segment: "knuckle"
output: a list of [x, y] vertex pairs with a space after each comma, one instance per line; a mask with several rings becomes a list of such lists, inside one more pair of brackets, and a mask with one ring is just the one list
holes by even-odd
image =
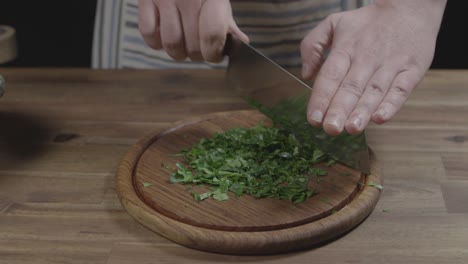
[[312, 63], [317, 64], [322, 63], [323, 61], [324, 47], [318, 43], [306, 42], [304, 40], [301, 44], [301, 52], [303, 55], [304, 59], [310, 60]]
[[162, 48], [161, 45], [161, 43], [153, 36], [149, 37], [147, 36], [143, 36], [143, 39], [146, 44], [153, 49], [157, 49], [157, 50]]
[[412, 55], [406, 54], [401, 55], [401, 59], [400, 57], [401, 61], [405, 64], [407, 64], [412, 65], [410, 64], [414, 61], [414, 57]]
[[324, 65], [321, 69], [318, 75], [319, 75], [319, 77], [327, 79], [333, 81], [340, 81], [341, 74], [339, 73], [341, 72], [339, 68], [335, 65]]
[[204, 33], [201, 37], [200, 36], [202, 45], [201, 44], [201, 49], [203, 57], [207, 61], [216, 63], [222, 61], [223, 57], [222, 58], [222, 53], [224, 46], [224, 42], [225, 38], [224, 34], [217, 30], [213, 30]]
[[372, 112], [371, 107], [372, 106], [363, 104], [359, 106], [353, 111], [356, 113], [361, 115], [370, 116], [373, 111]]
[[311, 101], [311, 106], [315, 107], [314, 108], [314, 109], [318, 109], [322, 111], [324, 113], [327, 109], [329, 106], [331, 102], [331, 97], [327, 95], [329, 94], [327, 92], [323, 93], [320, 91], [316, 91], [316, 93], [314, 94], [312, 94]]
[[137, 27], [140, 34], [145, 37], [149, 37], [159, 33], [160, 29], [159, 26], [156, 25], [152, 22], [145, 19], [140, 15], [138, 22], [136, 26]]
[[214, 55], [212, 56], [211, 56], [207, 58], [206, 57], [206, 61], [213, 63], [218, 63], [222, 62], [223, 58], [222, 56], [218, 55]]
[[186, 58], [186, 56], [183, 45], [181, 42], [170, 41], [168, 42], [163, 42], [163, 46], [169, 56], [176, 60], [182, 60]]
[[219, 43], [223, 42], [224, 37], [222, 32], [218, 30], [212, 30], [205, 32], [201, 37], [201, 41], [211, 46], [211, 45], [215, 45]]
[[200, 46], [195, 43], [191, 42], [193, 43], [187, 43], [185, 44], [188, 57], [189, 56], [193, 55], [197, 55], [201, 54], [201, 51]]
[[328, 111], [327, 112], [327, 117], [332, 117], [342, 119], [344, 119], [344, 117], [347, 117], [349, 113], [347, 113], [346, 108], [346, 107], [340, 104], [336, 104], [331, 105]]
[[326, 61], [320, 70], [319, 75], [320, 77], [328, 79], [332, 81], [341, 81], [345, 74], [348, 70], [349, 64], [350, 66], [351, 57], [347, 51], [342, 49], [334, 50], [332, 55], [327, 58], [328, 64]]
[[409, 89], [405, 86], [401, 84], [397, 83], [394, 87], [395, 91], [396, 92], [398, 97], [405, 99], [407, 99], [408, 98], [410, 94]]
[[162, 46], [159, 42], [151, 40], [148, 41], [149, 40], [145, 41], [149, 47], [152, 47], [150, 48], [157, 50], [161, 50], [162, 48]]
[[187, 50], [187, 56], [193, 61], [199, 61], [203, 60], [203, 57], [200, 50], [195, 50], [191, 49], [193, 50]]
[[386, 90], [383, 86], [382, 84], [375, 82], [371, 82], [368, 87], [370, 88], [370, 90], [373, 94], [377, 94], [378, 96], [382, 97], [386, 94]]
[[307, 37], [303, 39], [300, 44], [300, 49], [302, 53], [309, 51], [311, 45], [309, 40], [307, 38]]
[[[175, 3], [175, 4], [179, 9], [184, 10], [192, 11], [194, 8], [199, 7], [201, 6], [202, 2], [202, 0], [194, 0], [186, 1], [176, 0]], [[166, 0], [158, 0], [161, 1], [168, 1]]]
[[188, 49], [187, 51], [187, 55], [190, 57], [193, 57], [201, 55], [201, 51], [199, 50], [192, 49]]
[[361, 84], [357, 81], [355, 80], [345, 80], [341, 83], [340, 88], [342, 90], [357, 97], [360, 97], [363, 89]]
[[407, 54], [403, 55], [401, 55], [400, 59], [399, 59], [403, 68], [408, 69], [419, 66], [418, 60], [417, 60], [415, 56]]
[[308, 51], [312, 50], [317, 51], [324, 51], [323, 47], [319, 42], [315, 41], [312, 41], [314, 40], [309, 38], [311, 37], [306, 37], [301, 41], [300, 46], [301, 51]]
[[409, 78], [408, 76], [405, 76], [405, 78], [399, 78], [395, 81], [393, 85], [393, 89], [397, 96], [401, 98], [406, 99], [409, 97], [411, 92], [416, 85], [417, 83]]
[[355, 49], [359, 51], [358, 54], [361, 59], [367, 61], [370, 59], [374, 59], [380, 57], [385, 53], [386, 49], [385, 45], [389, 45], [385, 43], [381, 44], [381, 43], [382, 42], [377, 39], [378, 36], [373, 36], [371, 37], [366, 37], [360, 40], [358, 40], [354, 43]]
[[372, 59], [380, 57], [381, 54], [380, 49], [377, 45], [370, 45], [365, 48], [365, 53], [367, 57]]
[[161, 49], [162, 47], [160, 36], [160, 32], [158, 31], [146, 31], [140, 27], [139, 31], [142, 36], [145, 43], [150, 47], [154, 49]]
[[139, 33], [145, 38], [150, 37], [152, 35], [153, 31], [144, 26], [143, 27], [141, 23], [140, 24], [138, 27]]
[[205, 49], [203, 50], [202, 51], [202, 55], [203, 59], [207, 61], [208, 62], [216, 63], [221, 62], [223, 58], [221, 55], [221, 53], [218, 54], [216, 51], [216, 50], [209, 49]]
[[314, 94], [317, 104], [317, 105], [323, 109], [326, 109], [331, 104], [333, 97], [335, 94], [336, 93], [332, 90], [334, 89], [330, 89], [324, 88], [326, 89], [320, 88], [320, 90], [317, 89], [317, 90], [316, 94]]
[[[387, 109], [391, 109], [392, 112], [396, 112], [400, 107], [400, 103], [398, 101], [394, 100], [389, 100], [385, 101], [382, 105], [383, 107]], [[387, 116], [386, 118], [388, 118]]]
[[163, 44], [166, 50], [171, 51], [177, 51], [181, 49], [182, 45], [183, 44], [179, 41], [175, 40], [167, 40], [163, 42]]
[[[343, 48], [338, 48], [333, 51], [337, 56], [338, 56], [344, 59], [346, 59], [350, 61], [351, 59], [351, 54], [347, 49]], [[350, 45], [344, 44], [344, 46], [352, 46]]]

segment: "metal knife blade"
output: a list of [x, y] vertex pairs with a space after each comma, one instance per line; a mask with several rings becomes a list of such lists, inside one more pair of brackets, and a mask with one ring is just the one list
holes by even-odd
[[370, 170], [369, 163], [369, 152], [364, 132], [358, 135], [350, 135], [345, 132], [335, 137], [330, 136], [321, 128], [314, 127], [309, 124], [306, 117], [307, 104], [311, 90], [309, 86], [248, 44], [244, 43], [232, 35], [228, 35], [224, 51], [225, 55], [229, 55], [229, 62], [226, 77], [228, 86], [235, 90], [246, 100], [273, 121], [274, 124], [287, 128], [301, 142], [312, 142], [325, 153], [331, 156], [339, 162], [368, 174]]

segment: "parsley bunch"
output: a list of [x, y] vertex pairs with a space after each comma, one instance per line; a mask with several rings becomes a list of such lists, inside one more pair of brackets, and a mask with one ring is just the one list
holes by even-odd
[[269, 127], [259, 124], [252, 128], [234, 128], [222, 133], [218, 133], [208, 139], [202, 139], [189, 150], [183, 150], [181, 154], [184, 158], [184, 164], [178, 163], [169, 180], [173, 183], [203, 185], [210, 186], [209, 191], [202, 193], [192, 192], [195, 199], [201, 201], [210, 197], [220, 201], [229, 199], [228, 192], [234, 193], [237, 197], [246, 194], [259, 198], [267, 198], [286, 199], [299, 204], [315, 194], [313, 190], [308, 187], [310, 176], [327, 176], [327, 171], [314, 165], [321, 163], [331, 164], [335, 161], [326, 155], [312, 143], [300, 144], [293, 134], [284, 129], [275, 127]]

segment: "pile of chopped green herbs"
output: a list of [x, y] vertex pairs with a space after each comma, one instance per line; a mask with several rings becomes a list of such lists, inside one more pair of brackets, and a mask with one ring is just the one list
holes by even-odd
[[237, 197], [246, 194], [259, 198], [267, 198], [286, 199], [296, 203], [303, 202], [316, 192], [308, 187], [310, 176], [326, 176], [328, 171], [315, 165], [322, 163], [333, 164], [335, 161], [326, 155], [314, 145], [305, 143], [300, 144], [293, 134], [284, 129], [276, 127], [269, 127], [259, 124], [252, 128], [234, 128], [222, 133], [214, 134], [212, 138], [202, 139], [189, 150], [185, 149], [179, 154], [184, 157], [184, 163], [177, 163], [170, 179], [171, 183], [180, 183], [190, 185], [200, 185], [209, 187], [209, 191], [201, 193], [192, 192], [195, 199], [201, 201], [210, 197], [220, 201], [229, 199], [228, 192], [234, 193]]

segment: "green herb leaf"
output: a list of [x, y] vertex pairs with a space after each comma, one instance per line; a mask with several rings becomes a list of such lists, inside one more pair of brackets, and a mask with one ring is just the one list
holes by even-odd
[[202, 201], [210, 197], [213, 194], [210, 192], [201, 193], [192, 192], [192, 194], [195, 200], [198, 201]]
[[227, 193], [222, 193], [221, 192], [213, 194], [213, 199], [217, 200], [218, 201], [224, 201], [229, 199], [229, 197]]
[[322, 157], [324, 157], [324, 153], [320, 150], [319, 149], [315, 149], [313, 153], [312, 162], [317, 163], [321, 160]]
[[379, 184], [371, 182], [366, 185], [373, 187], [374, 187], [380, 190], [383, 190], [383, 186]]
[[161, 163], [161, 166], [168, 170], [171, 170], [172, 172], [173, 168], [168, 165], [164, 163]]
[[167, 156], [174, 157], [182, 157], [185, 155], [182, 153], [178, 153], [176, 154], [170, 154]]
[[143, 187], [146, 188], [152, 186], [153, 186], [153, 184], [145, 182], [144, 184], [143, 182]]
[[170, 177], [170, 183], [191, 184], [210, 188], [209, 192], [201, 193], [193, 192], [192, 194], [195, 200], [200, 201], [211, 198], [221, 202], [229, 199], [228, 191], [234, 193], [237, 198], [245, 194], [260, 198], [269, 198], [289, 200], [293, 203], [301, 203], [316, 193], [313, 189], [309, 189], [309, 178], [315, 176], [324, 176], [328, 174], [324, 168], [314, 167], [318, 164], [334, 162], [329, 156], [325, 154], [313, 144], [299, 144], [295, 135], [285, 129], [274, 127], [266, 127], [259, 124], [251, 128], [234, 128], [222, 133], [216, 133], [210, 138], [203, 138], [190, 149], [184, 149], [179, 154], [185, 158], [183, 162], [176, 163], [176, 167]]

